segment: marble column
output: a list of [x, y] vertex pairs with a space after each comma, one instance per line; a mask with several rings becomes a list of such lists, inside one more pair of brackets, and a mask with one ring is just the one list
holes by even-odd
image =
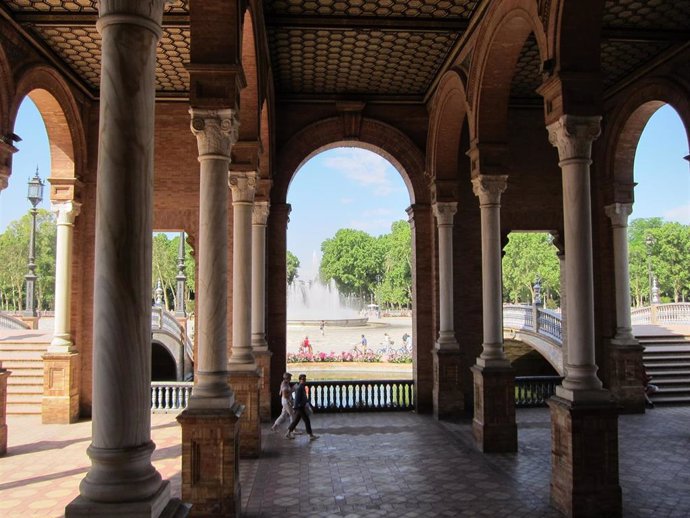
[[256, 184], [256, 173], [243, 171], [231, 171], [229, 175], [229, 183], [232, 193], [233, 221], [233, 272], [232, 287], [233, 291], [232, 312], [232, 347], [229, 362], [230, 380], [239, 401], [245, 405], [246, 411], [240, 426], [240, 457], [259, 457], [261, 449], [260, 405], [260, 374], [252, 351], [251, 330], [252, 308], [251, 304], [252, 274], [252, 215]]
[[92, 441], [87, 450], [92, 465], [80, 485], [80, 495], [66, 507], [66, 517], [123, 515], [159, 517], [180, 504], [171, 499], [169, 482], [163, 480], [150, 462], [155, 447], [151, 439], [150, 386], [151, 380], [151, 334], [150, 301], [152, 230], [155, 84], [156, 46], [160, 37], [164, 0], [100, 0], [97, 26], [102, 42], [97, 180], [94, 295]]
[[52, 341], [43, 357], [44, 375], [44, 392], [42, 402], [42, 423], [47, 424], [64, 424], [76, 422], [79, 416], [79, 356], [72, 341], [70, 324], [71, 310], [72, 249], [74, 221], [82, 205], [73, 201], [52, 203], [52, 209], [57, 215], [55, 298], [54, 333]]
[[237, 140], [238, 118], [235, 109], [203, 109], [191, 108], [191, 131], [197, 138], [200, 167], [200, 205], [197, 253], [198, 262], [195, 334], [198, 340], [196, 363], [196, 381], [187, 407], [177, 418], [182, 430], [182, 498], [193, 504], [193, 514], [200, 516], [239, 516], [241, 507], [239, 475], [239, 423], [243, 408], [237, 401], [228, 381], [227, 355], [227, 175], [232, 146]]
[[632, 211], [632, 203], [614, 203], [605, 207], [606, 214], [611, 219], [613, 244], [616, 308], [616, 334], [609, 344], [608, 351], [609, 387], [622, 412], [629, 413], [643, 413], [645, 409], [644, 389], [640, 374], [643, 368], [643, 348], [632, 334], [628, 242], [628, 218]]
[[501, 195], [507, 187], [507, 175], [480, 175], [472, 179], [474, 193], [480, 200], [482, 254], [483, 351], [472, 368], [473, 373], [475, 399], [474, 403], [473, 434], [480, 449], [485, 452], [517, 452], [517, 428], [515, 420], [515, 392], [514, 371], [503, 350], [502, 285], [502, 252], [500, 219]]
[[439, 302], [439, 334], [434, 346], [434, 381], [433, 398], [434, 416], [438, 419], [450, 418], [460, 415], [463, 410], [463, 399], [460, 375], [460, 350], [454, 331], [453, 310], [453, 218], [457, 210], [457, 202], [435, 202], [432, 207], [437, 220], [438, 238]]
[[254, 203], [252, 217], [252, 279], [251, 302], [251, 342], [253, 354], [261, 375], [260, 386], [260, 418], [263, 423], [271, 420], [271, 412], [270, 369], [271, 356], [265, 334], [266, 269], [266, 229], [269, 212], [269, 202], [262, 201]]
[[552, 424], [552, 454], [551, 501], [556, 508], [568, 516], [592, 516], [597, 515], [620, 516], [622, 507], [621, 492], [618, 476], [618, 431], [617, 410], [608, 391], [604, 390], [596, 373], [595, 352], [593, 272], [590, 186], [591, 145], [600, 133], [600, 117], [565, 115], [547, 127], [550, 141], [558, 150], [562, 172], [564, 231], [568, 301], [566, 314], [568, 354], [565, 377], [555, 396], [549, 400]]

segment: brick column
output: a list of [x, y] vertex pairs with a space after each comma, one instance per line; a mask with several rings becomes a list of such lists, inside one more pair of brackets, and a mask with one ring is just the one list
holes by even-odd
[[239, 516], [241, 507], [239, 476], [239, 421], [243, 409], [228, 383], [227, 354], [227, 177], [232, 145], [236, 142], [238, 123], [236, 111], [232, 109], [203, 109], [191, 108], [190, 113], [192, 118], [191, 129], [197, 139], [200, 165], [200, 196], [199, 235], [197, 249], [198, 265], [195, 334], [198, 340], [196, 364], [196, 384], [193, 389], [188, 406], [177, 418], [182, 430], [182, 498], [193, 505], [193, 516]]
[[102, 68], [100, 90], [99, 142], [97, 181], [94, 306], [92, 442], [87, 451], [92, 465], [80, 485], [80, 495], [66, 507], [67, 518], [127, 515], [152, 518], [180, 504], [171, 499], [169, 482], [163, 480], [150, 461], [155, 444], [151, 441], [150, 385], [151, 379], [151, 330], [150, 305], [154, 132], [156, 46], [160, 37], [164, 0], [100, 0], [97, 28], [102, 38]]
[[228, 368], [230, 375], [230, 381], [238, 399], [246, 408], [240, 427], [240, 456], [247, 458], [259, 457], [261, 451], [260, 402], [260, 373], [252, 352], [251, 333], [252, 241], [252, 210], [256, 186], [256, 173], [240, 171], [230, 172], [229, 181], [232, 192], [233, 220], [233, 266], [232, 345]]
[[7, 451], [7, 447], [8, 429], [6, 423], [7, 384], [7, 379], [12, 372], [2, 368], [2, 364], [0, 361], [0, 456], [4, 455]]
[[505, 355], [503, 347], [502, 296], [502, 286], [500, 216], [500, 199], [507, 186], [507, 175], [480, 175], [472, 179], [474, 193], [480, 200], [482, 255], [483, 351], [473, 367], [475, 401], [474, 402], [473, 433], [479, 448], [485, 452], [517, 452], [517, 428], [515, 420], [515, 404], [514, 371]]
[[622, 508], [620, 487], [618, 477], [618, 447], [617, 410], [608, 391], [603, 389], [596, 372], [594, 345], [595, 341], [590, 183], [591, 143], [600, 133], [600, 117], [590, 117], [565, 115], [547, 127], [550, 142], [558, 148], [563, 185], [563, 203], [568, 303], [566, 312], [568, 349], [565, 380], [549, 403], [552, 419], [552, 460], [551, 499], [554, 506], [568, 516], [620, 516]]
[[271, 356], [265, 336], [266, 269], [266, 228], [269, 211], [269, 202], [254, 202], [252, 217], [252, 275], [251, 312], [251, 341], [253, 354], [260, 373], [260, 406], [259, 411], [261, 422], [267, 422], [271, 420], [270, 364]]

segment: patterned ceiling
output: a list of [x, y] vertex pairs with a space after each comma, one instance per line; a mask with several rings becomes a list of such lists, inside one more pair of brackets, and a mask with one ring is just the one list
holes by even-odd
[[[477, 0], [267, 0], [264, 4], [271, 61], [277, 95], [283, 98], [328, 98], [361, 97], [421, 101], [444, 65], [453, 46], [482, 2]], [[605, 87], [611, 87], [679, 42], [686, 41], [690, 22], [690, 0], [605, 0], [602, 66]], [[97, 95], [100, 71], [100, 37], [94, 27], [98, 0], [3, 0], [0, 7], [13, 16], [22, 27], [50, 50], [82, 79], [84, 86]], [[175, 0], [166, 6], [167, 19], [158, 51], [157, 90], [159, 95], [184, 98], [188, 95], [189, 77], [184, 65], [189, 61], [188, 0]], [[511, 86], [511, 96], [518, 101], [540, 102], [535, 90], [541, 82], [539, 53], [534, 38], [530, 37], [521, 52]]]

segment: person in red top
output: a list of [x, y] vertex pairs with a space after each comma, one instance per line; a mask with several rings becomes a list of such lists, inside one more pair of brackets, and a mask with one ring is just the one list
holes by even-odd
[[307, 354], [313, 354], [312, 346], [311, 345], [307, 336], [306, 335], [300, 346], [300, 353]]

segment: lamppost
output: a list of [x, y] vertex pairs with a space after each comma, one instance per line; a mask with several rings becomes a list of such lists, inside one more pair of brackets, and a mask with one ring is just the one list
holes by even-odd
[[648, 271], [649, 297], [650, 305], [652, 305], [655, 297], [654, 296], [653, 286], [654, 284], [653, 280], [652, 261], [652, 248], [656, 241], [654, 237], [650, 235], [646, 235], [645, 242], [647, 251], [648, 267]]
[[26, 303], [24, 312], [24, 316], [29, 317], [36, 317], [37, 315], [34, 301], [35, 297], [35, 283], [36, 279], [35, 270], [36, 266], [35, 261], [35, 240], [37, 205], [42, 201], [44, 184], [41, 180], [38, 174], [38, 168], [37, 166], [35, 176], [28, 181], [28, 193], [27, 198], [33, 206], [30, 210], [32, 218], [32, 223], [30, 231], [30, 238], [28, 272], [25, 276], [26, 286]]
[[533, 286], [534, 294], [534, 299], [533, 304], [536, 306], [542, 306], [541, 287], [541, 278], [537, 277]]

